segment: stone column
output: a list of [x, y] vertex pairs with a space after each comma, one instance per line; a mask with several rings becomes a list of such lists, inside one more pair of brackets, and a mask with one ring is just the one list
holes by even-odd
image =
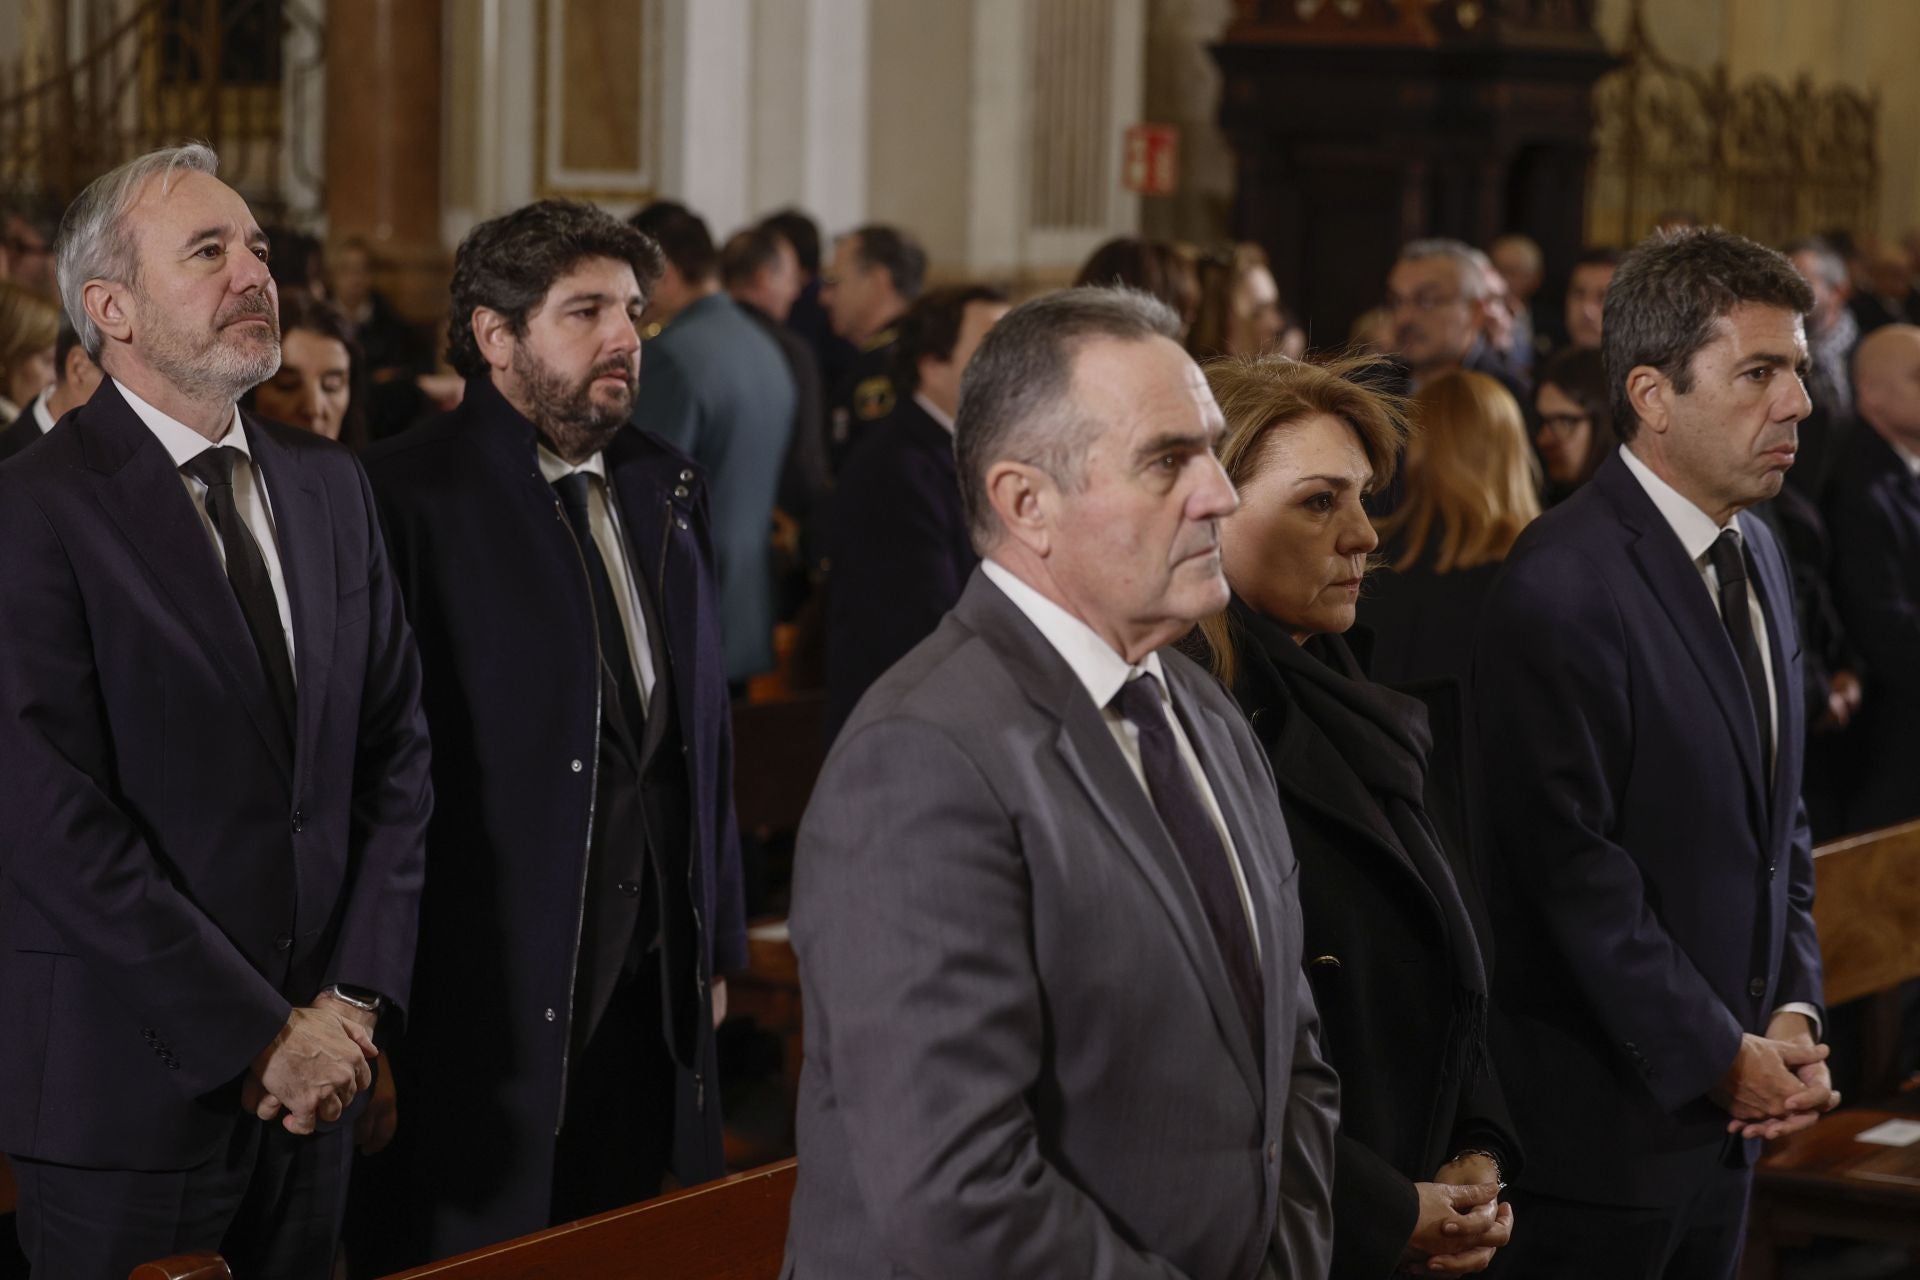
[[442, 0], [328, 0], [326, 82], [326, 205], [330, 240], [359, 235], [369, 242], [386, 267], [379, 282], [404, 315], [419, 322], [442, 318], [451, 256], [441, 241], [442, 63]]

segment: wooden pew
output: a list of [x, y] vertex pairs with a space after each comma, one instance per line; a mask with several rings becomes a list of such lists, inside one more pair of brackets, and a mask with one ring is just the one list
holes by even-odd
[[[765, 841], [790, 838], [797, 830], [825, 756], [822, 738], [823, 696], [808, 694], [734, 705], [736, 813], [741, 831]], [[748, 923], [748, 971], [730, 977], [728, 985], [729, 1016], [745, 1017], [781, 1041], [783, 1081], [787, 1097], [787, 1150], [792, 1150], [792, 1125], [801, 1067], [802, 1022], [798, 967], [783, 917], [769, 916]]]
[[1864, 998], [1874, 1002], [1863, 1052], [1867, 1097], [1851, 1100], [1809, 1129], [1771, 1145], [1757, 1168], [1743, 1280], [1773, 1280], [1781, 1241], [1819, 1234], [1920, 1248], [1920, 1143], [1897, 1147], [1858, 1142], [1858, 1134], [1892, 1120], [1920, 1121], [1920, 1090], [1899, 1091], [1890, 1071], [1898, 1029], [1899, 987], [1920, 975], [1920, 821], [1833, 842], [1815, 850], [1816, 898], [1814, 913], [1819, 932], [1829, 1006]]
[[[797, 1166], [790, 1160], [400, 1273], [387, 1280], [527, 1280], [548, 1277], [595, 1280], [776, 1280], [781, 1267]], [[227, 1266], [217, 1257], [173, 1258], [136, 1268], [131, 1280], [232, 1280]]]

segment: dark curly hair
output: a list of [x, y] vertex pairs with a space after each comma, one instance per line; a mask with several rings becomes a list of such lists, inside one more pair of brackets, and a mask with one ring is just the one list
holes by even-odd
[[589, 258], [607, 258], [630, 264], [643, 295], [650, 292], [660, 277], [663, 258], [653, 239], [597, 208], [575, 201], [551, 199], [539, 201], [473, 227], [456, 251], [452, 284], [447, 360], [464, 377], [484, 376], [488, 367], [473, 336], [471, 320], [475, 308], [485, 307], [506, 317], [515, 336], [524, 335], [529, 317], [542, 303], [555, 281]]

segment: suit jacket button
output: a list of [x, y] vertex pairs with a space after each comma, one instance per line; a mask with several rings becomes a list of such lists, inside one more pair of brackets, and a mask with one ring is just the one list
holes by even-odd
[[682, 482], [690, 481], [693, 477], [693, 472], [689, 469], [683, 469], [679, 474], [679, 480]]
[[274, 940], [274, 946], [276, 950], [283, 951], [289, 950], [293, 943], [292, 935], [285, 933], [276, 936]]
[[689, 526], [687, 522], [684, 518], [676, 518], [676, 524], [677, 528], [683, 531], [687, 530]]
[[293, 812], [291, 825], [293, 832], [297, 834], [303, 832], [304, 816], [303, 811], [297, 810]]
[[676, 487], [673, 491], [673, 496], [677, 499], [686, 499], [689, 495], [689, 490], [683, 485]]
[[621, 881], [617, 886], [618, 891], [631, 899], [640, 895], [640, 887], [638, 883], [630, 881]]
[[551, 1023], [556, 1020], [556, 1014], [554, 1009], [550, 1007], [545, 1010], [544, 1015], [545, 1020]]
[[1776, 878], [1777, 870], [1777, 864], [1769, 862], [1767, 869], [1767, 878], [1770, 883]]
[[583, 762], [579, 759], [573, 759], [570, 763], [570, 770], [576, 774], [582, 772], [583, 768]]
[[1763, 978], [1754, 978], [1748, 985], [1749, 995], [1756, 999], [1765, 995], [1766, 984]]

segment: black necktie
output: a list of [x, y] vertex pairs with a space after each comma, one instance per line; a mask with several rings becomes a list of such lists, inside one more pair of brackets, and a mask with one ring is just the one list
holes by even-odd
[[237, 510], [233, 485], [234, 468], [244, 455], [232, 447], [215, 446], [191, 458], [181, 469], [206, 486], [205, 509], [223, 548], [227, 574], [284, 721], [290, 742], [295, 722], [295, 689], [292, 668], [278, 604], [263, 553]]
[[1709, 561], [1716, 573], [1722, 619], [1743, 669], [1758, 731], [1764, 778], [1772, 778], [1772, 722], [1765, 667], [1750, 615], [1748, 591], [1749, 573], [1740, 538], [1731, 528], [1722, 532], [1707, 552]]
[[1263, 984], [1242, 901], [1225, 846], [1176, 743], [1155, 677], [1148, 675], [1129, 680], [1115, 697], [1113, 705], [1138, 731], [1141, 756], [1149, 794], [1197, 892], [1257, 1053], [1261, 1051], [1263, 1035], [1262, 996]]
[[589, 472], [575, 471], [553, 482], [586, 567], [597, 625], [603, 678], [609, 682], [635, 749], [639, 749], [645, 721], [638, 679], [633, 668], [627, 638], [608, 571], [591, 529], [588, 501]]

